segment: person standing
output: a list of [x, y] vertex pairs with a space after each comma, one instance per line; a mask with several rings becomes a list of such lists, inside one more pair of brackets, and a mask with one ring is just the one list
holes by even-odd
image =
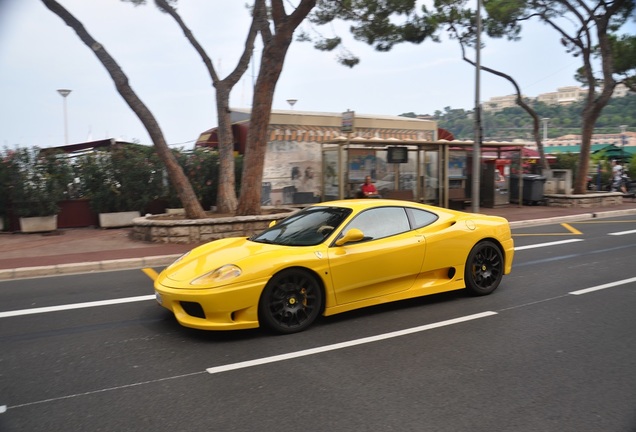
[[612, 176], [613, 180], [612, 185], [612, 191], [620, 191], [624, 193], [627, 191], [623, 183], [623, 167], [619, 160], [612, 160]]

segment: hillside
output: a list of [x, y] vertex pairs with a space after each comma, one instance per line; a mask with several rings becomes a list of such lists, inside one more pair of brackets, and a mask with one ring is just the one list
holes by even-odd
[[[520, 107], [505, 109], [496, 113], [484, 112], [482, 116], [483, 134], [484, 140], [508, 141], [515, 139], [532, 140], [532, 118]], [[551, 105], [536, 101], [532, 105], [540, 118], [549, 118], [548, 127], [548, 138], [554, 138], [568, 134], [580, 134], [582, 103], [575, 103], [567, 106]], [[627, 96], [612, 99], [602, 112], [596, 125], [595, 133], [619, 133], [622, 125], [627, 125], [627, 131], [636, 131], [636, 94], [628, 94]], [[456, 109], [445, 107], [443, 111], [437, 111], [431, 116], [421, 116], [438, 121], [438, 126], [452, 132], [456, 139], [470, 140], [474, 139], [474, 122], [472, 116], [474, 110]], [[413, 117], [421, 117], [413, 113], [406, 113], [402, 116]], [[543, 137], [543, 123], [540, 130]]]

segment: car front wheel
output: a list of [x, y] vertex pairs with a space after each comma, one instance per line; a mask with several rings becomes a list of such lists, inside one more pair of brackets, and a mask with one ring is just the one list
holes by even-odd
[[312, 324], [321, 312], [323, 298], [321, 288], [315, 277], [307, 271], [296, 269], [284, 271], [276, 275], [269, 281], [264, 290], [259, 303], [259, 319], [264, 326], [278, 333], [288, 334], [303, 331]]
[[465, 269], [465, 279], [466, 287], [472, 294], [479, 295], [486, 295], [492, 293], [498, 286], [503, 276], [504, 264], [502, 252], [492, 241], [483, 241], [474, 246], [468, 257]]

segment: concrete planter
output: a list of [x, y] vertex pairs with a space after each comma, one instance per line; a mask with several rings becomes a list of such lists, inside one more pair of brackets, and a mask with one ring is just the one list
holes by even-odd
[[140, 212], [136, 211], [129, 211], [127, 212], [101, 213], [99, 215], [99, 224], [101, 228], [111, 228], [133, 226], [133, 220], [140, 217]]
[[57, 215], [51, 215], [53, 216], [33, 217], [23, 217], [19, 218], [21, 231], [24, 233], [29, 233], [46, 232], [55, 231], [57, 228]]
[[166, 214], [185, 214], [185, 209], [183, 208], [166, 208]]
[[278, 221], [299, 210], [295, 208], [278, 208], [264, 207], [264, 215], [225, 217], [213, 217], [202, 219], [175, 219], [167, 215], [153, 215], [135, 219], [132, 236], [135, 240], [160, 243], [196, 244], [229, 237], [246, 237], [266, 229], [272, 221]]

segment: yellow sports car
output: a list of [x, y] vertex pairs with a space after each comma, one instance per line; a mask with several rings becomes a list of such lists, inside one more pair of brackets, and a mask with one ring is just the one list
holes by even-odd
[[173, 312], [178, 322], [187, 327], [211, 330], [247, 329], [263, 326], [280, 333], [300, 332], [311, 325], [320, 314], [327, 316], [373, 305], [464, 288], [478, 296], [494, 292], [504, 275], [511, 272], [514, 250], [509, 223], [505, 218], [456, 211], [412, 202], [377, 199], [359, 199], [327, 202], [309, 206], [254, 236], [216, 240], [193, 249], [162, 271], [154, 283], [158, 304]]

